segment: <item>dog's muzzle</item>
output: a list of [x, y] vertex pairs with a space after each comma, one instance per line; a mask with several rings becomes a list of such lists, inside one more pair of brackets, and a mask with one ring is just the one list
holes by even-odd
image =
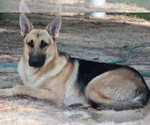
[[43, 66], [45, 62], [45, 56], [31, 56], [29, 59], [29, 66], [37, 68]]

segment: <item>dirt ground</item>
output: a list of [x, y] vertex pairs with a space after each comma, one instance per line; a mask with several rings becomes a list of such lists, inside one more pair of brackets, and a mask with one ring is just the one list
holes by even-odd
[[[89, 18], [82, 16], [84, 15], [73, 15], [75, 16], [67, 15], [62, 15], [62, 27], [60, 32], [60, 36], [57, 40], [59, 50], [69, 53], [71, 56], [79, 58], [101, 62], [109, 62], [121, 60], [125, 57], [127, 50], [131, 47], [139, 45], [143, 45], [150, 46], [150, 22], [142, 19], [133, 18], [117, 16], [113, 16], [107, 15], [102, 18]], [[100, 111], [95, 111], [94, 109], [84, 110], [62, 109], [56, 107], [48, 102], [44, 102], [40, 100], [33, 99], [29, 97], [14, 97], [10, 98], [0, 98], [0, 124], [13, 124], [38, 125], [63, 124], [80, 125], [107, 124], [112, 125], [116, 124], [127, 125], [148, 125], [150, 122], [150, 103], [143, 108], [135, 110], [121, 111], [117, 112], [112, 110]], [[17, 65], [18, 59], [22, 53], [23, 45], [22, 38], [20, 34], [19, 21], [19, 14], [15, 13], [10, 14], [5, 14], [3, 19], [0, 20], [0, 63], [12, 64]], [[150, 73], [150, 47], [145, 48], [141, 47], [140, 48], [134, 49], [131, 54], [128, 61], [121, 64], [129, 65], [133, 67], [141, 73]], [[15, 81], [20, 80], [16, 68], [4, 67], [0, 67], [0, 88], [10, 87], [12, 82]], [[48, 14], [28, 14], [28, 16], [33, 23], [36, 28], [45, 28], [48, 23], [54, 18]], [[144, 78], [150, 88], [150, 76], [145, 76]]]
[[[56, 4], [58, 1], [61, 2], [62, 8], [62, 12], [73, 13], [82, 13], [99, 12], [135, 12], [150, 12], [150, 9], [145, 7], [138, 7], [138, 5], [134, 4], [128, 4], [125, 2], [119, 2], [121, 3], [114, 1], [116, 0], [106, 0], [106, 2], [105, 4], [101, 6], [91, 5], [86, 4], [85, 0], [23, 0], [27, 2], [26, 3], [31, 13], [32, 12], [41, 12], [39, 13], [46, 12], [51, 12], [54, 8]], [[0, 2], [0, 12], [19, 12], [19, 5], [21, 0], [2, 0], [2, 2]], [[137, 3], [136, 0], [135, 3]], [[145, 2], [144, 0], [143, 2]]]

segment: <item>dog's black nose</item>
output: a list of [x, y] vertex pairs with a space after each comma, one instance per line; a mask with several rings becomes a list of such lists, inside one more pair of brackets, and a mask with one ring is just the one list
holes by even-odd
[[31, 56], [29, 59], [29, 65], [32, 67], [39, 67], [43, 66], [45, 62], [45, 58], [42, 56]]
[[37, 65], [39, 61], [38, 57], [34, 56], [30, 57], [29, 61], [29, 65], [32, 66], [36, 66]]

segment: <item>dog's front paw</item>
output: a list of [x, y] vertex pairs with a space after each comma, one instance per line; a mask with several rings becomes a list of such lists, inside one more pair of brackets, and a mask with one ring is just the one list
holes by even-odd
[[14, 93], [12, 88], [7, 88], [9, 89], [0, 89], [0, 97], [11, 97], [13, 94]]

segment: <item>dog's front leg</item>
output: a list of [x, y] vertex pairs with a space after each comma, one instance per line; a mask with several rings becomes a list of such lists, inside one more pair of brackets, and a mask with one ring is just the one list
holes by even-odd
[[39, 99], [44, 100], [45, 100], [49, 101], [58, 105], [62, 104], [62, 99], [60, 97], [59, 98], [55, 92], [49, 89], [41, 89], [33, 88], [25, 86], [18, 86], [18, 87], [6, 89], [0, 89], [0, 97], [10, 97], [15, 96], [24, 95]]

